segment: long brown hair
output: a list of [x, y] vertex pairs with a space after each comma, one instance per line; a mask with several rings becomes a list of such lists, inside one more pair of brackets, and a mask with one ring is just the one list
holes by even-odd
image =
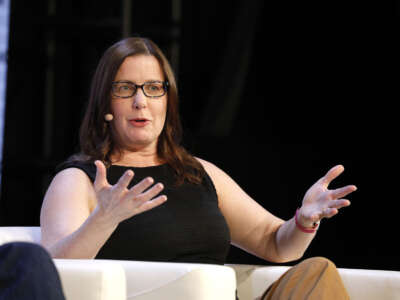
[[111, 86], [120, 66], [126, 57], [142, 54], [154, 56], [158, 61], [163, 71], [168, 84], [167, 113], [164, 127], [158, 139], [157, 148], [157, 153], [160, 159], [169, 164], [175, 171], [177, 179], [176, 184], [181, 184], [186, 180], [196, 184], [200, 183], [205, 172], [202, 166], [192, 155], [187, 152], [181, 144], [182, 134], [182, 128], [179, 115], [178, 106], [178, 94], [176, 81], [171, 67], [168, 61], [158, 46], [153, 42], [147, 38], [135, 37], [124, 39], [116, 43], [107, 49], [100, 60], [92, 80], [88, 105], [80, 130], [80, 141], [81, 153], [72, 157], [71, 160], [86, 160], [91, 161], [98, 160], [102, 160], [107, 166], [111, 166], [111, 154], [121, 155], [121, 148], [116, 142], [113, 136], [111, 127], [104, 121], [104, 115], [110, 112], [111, 92]]

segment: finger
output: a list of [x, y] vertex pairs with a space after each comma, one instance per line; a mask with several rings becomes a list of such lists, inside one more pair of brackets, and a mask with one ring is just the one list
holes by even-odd
[[106, 168], [102, 161], [98, 160], [97, 159], [94, 163], [96, 167], [96, 175], [94, 183], [94, 186], [95, 190], [99, 190], [105, 186], [109, 185], [108, 184], [107, 178], [106, 175]]
[[344, 167], [341, 165], [337, 165], [329, 170], [325, 176], [321, 178], [322, 182], [323, 185], [327, 188], [331, 181], [335, 179], [337, 177], [344, 171]]
[[120, 178], [115, 186], [114, 186], [116, 191], [122, 192], [123, 190], [127, 188], [132, 179], [134, 175], [133, 171], [131, 170], [127, 170]]
[[137, 195], [141, 193], [148, 188], [154, 183], [154, 179], [150, 177], [147, 177], [131, 188], [129, 193], [133, 195], [131, 196]]
[[149, 210], [162, 204], [167, 201], [167, 196], [163, 195], [162, 195], [158, 197], [153, 199], [153, 200], [148, 201], [143, 204], [142, 204], [140, 208], [141, 212]]
[[349, 206], [351, 203], [349, 200], [345, 199], [337, 199], [339, 200], [334, 200], [330, 201], [329, 206], [329, 208], [335, 208], [337, 209]]
[[331, 191], [331, 196], [336, 199], [344, 197], [353, 192], [357, 190], [357, 187], [354, 185], [348, 185], [348, 186], [336, 189]]
[[135, 197], [135, 199], [141, 202], [144, 202], [149, 200], [153, 198], [161, 192], [164, 188], [163, 184], [159, 183], [158, 183], [145, 192]]
[[338, 213], [338, 209], [334, 208], [325, 208], [323, 212], [323, 217], [326, 218], [330, 218], [337, 214]]

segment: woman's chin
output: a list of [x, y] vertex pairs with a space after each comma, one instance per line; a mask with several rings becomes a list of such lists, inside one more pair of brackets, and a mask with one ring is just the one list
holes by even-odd
[[136, 151], [139, 149], [147, 148], [156, 147], [156, 141], [155, 141], [152, 139], [141, 137], [143, 138], [137, 138], [130, 140], [129, 144], [125, 147], [129, 150]]

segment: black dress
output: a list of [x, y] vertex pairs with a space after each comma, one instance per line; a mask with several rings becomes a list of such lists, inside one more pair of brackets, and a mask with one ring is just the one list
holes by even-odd
[[[197, 185], [186, 182], [179, 186], [175, 185], [174, 170], [167, 164], [157, 166], [145, 167], [129, 167], [113, 165], [107, 169], [107, 177], [110, 184], [115, 184], [127, 169], [131, 169], [135, 174], [129, 187], [149, 176], [153, 177], [155, 183], [160, 182], [164, 184], [164, 189], [160, 194], [164, 194], [168, 197], [167, 201], [159, 206], [135, 216], [120, 223], [116, 229], [95, 258], [108, 259], [149, 261], [178, 262], [224, 264], [230, 248], [230, 233], [226, 221], [219, 208], [216, 190], [209, 176], [204, 176], [202, 184]], [[67, 168], [78, 168], [84, 171], [93, 183], [96, 175], [96, 168], [93, 162], [68, 162], [61, 165], [57, 168], [57, 172]]]

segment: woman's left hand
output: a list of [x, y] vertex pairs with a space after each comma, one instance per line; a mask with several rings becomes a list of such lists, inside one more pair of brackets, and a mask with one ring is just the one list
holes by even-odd
[[338, 213], [339, 209], [350, 205], [350, 201], [342, 198], [358, 189], [355, 185], [350, 185], [332, 190], [327, 189], [329, 184], [344, 171], [344, 167], [341, 165], [337, 165], [328, 171], [326, 175], [319, 179], [306, 193], [303, 199], [302, 206], [299, 211], [298, 220], [301, 225], [305, 227], [312, 227], [314, 223], [319, 221], [323, 218], [330, 218]]

